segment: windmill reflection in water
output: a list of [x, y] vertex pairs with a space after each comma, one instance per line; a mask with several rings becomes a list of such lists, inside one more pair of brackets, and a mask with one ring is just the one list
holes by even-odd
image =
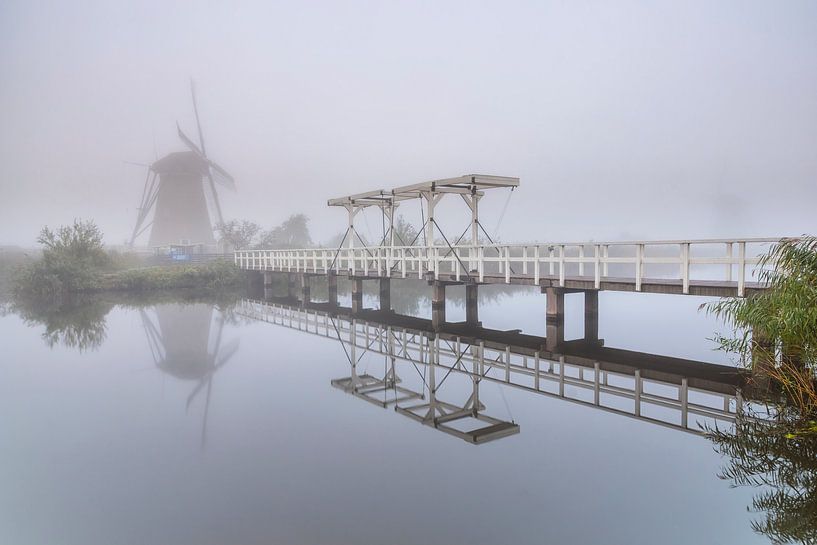
[[214, 375], [229, 362], [238, 349], [240, 341], [236, 339], [222, 343], [225, 314], [210, 304], [177, 304], [157, 306], [152, 310], [140, 309], [140, 314], [147, 339], [155, 365], [164, 372], [181, 380], [196, 382], [186, 401], [186, 411], [202, 391], [206, 391], [202, 418], [201, 439], [201, 447], [205, 447], [207, 422]]

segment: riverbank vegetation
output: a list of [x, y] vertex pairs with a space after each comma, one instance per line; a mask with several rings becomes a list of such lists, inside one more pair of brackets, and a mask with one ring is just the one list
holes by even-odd
[[734, 329], [731, 335], [717, 337], [720, 348], [736, 355], [751, 377], [746, 397], [756, 401], [739, 407], [733, 427], [726, 429], [706, 429], [707, 435], [717, 450], [728, 459], [720, 475], [734, 486], [758, 488], [750, 509], [763, 517], [753, 522], [753, 530], [768, 537], [774, 543], [817, 543], [817, 237], [782, 241], [761, 260], [761, 280], [768, 282], [768, 289], [749, 298], [723, 300], [708, 306], [708, 310], [726, 321]]
[[66, 294], [111, 291], [138, 291], [180, 289], [222, 289], [244, 285], [246, 280], [245, 274], [228, 261], [217, 261], [195, 265], [147, 266], [139, 256], [106, 251], [103, 244], [103, 234], [92, 221], [76, 221], [71, 225], [59, 227], [55, 231], [45, 226], [37, 240], [43, 246], [40, 259], [32, 260], [18, 267], [13, 275], [12, 290], [16, 297], [58, 297]]
[[708, 306], [708, 310], [726, 321], [733, 329], [733, 335], [716, 337], [720, 348], [737, 356], [742, 364], [752, 372], [756, 385], [779, 389], [781, 397], [778, 409], [806, 422], [817, 417], [817, 238], [812, 236], [782, 241], [763, 257], [760, 264], [760, 279], [768, 283], [769, 289], [747, 298], [723, 300]]

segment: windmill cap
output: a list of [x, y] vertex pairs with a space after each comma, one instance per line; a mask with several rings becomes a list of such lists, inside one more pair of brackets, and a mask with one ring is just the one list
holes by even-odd
[[188, 174], [207, 175], [208, 163], [192, 151], [184, 151], [182, 152], [173, 152], [156, 161], [151, 165], [151, 169], [158, 174]]

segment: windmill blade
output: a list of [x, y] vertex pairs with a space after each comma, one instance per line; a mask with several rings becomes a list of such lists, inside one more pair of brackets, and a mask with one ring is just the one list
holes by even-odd
[[212, 194], [213, 200], [214, 205], [216, 209], [216, 214], [218, 222], [217, 225], [223, 225], [224, 221], [219, 200], [218, 193], [216, 189], [214, 179], [212, 173], [209, 168], [207, 171], [207, 176], [210, 189]]
[[145, 183], [144, 181], [142, 196], [140, 200], [140, 206], [139, 204], [137, 219], [132, 234], [129, 244], [132, 247], [137, 236], [140, 228], [144, 220], [144, 206], [149, 185], [150, 175], [150, 168], [148, 168], [146, 174]]
[[240, 343], [240, 339], [235, 339], [227, 344], [224, 349], [222, 353], [216, 355], [219, 357], [216, 361], [216, 369], [220, 368], [226, 364], [238, 350]]
[[138, 214], [136, 222], [129, 245], [132, 247], [137, 237], [146, 229], [143, 225], [157, 199], [158, 194], [161, 181], [157, 184], [158, 174], [154, 173], [151, 179], [151, 169], [148, 167]]
[[201, 439], [200, 446], [203, 451], [206, 444], [206, 433], [209, 410], [210, 401], [212, 389], [212, 374], [208, 384], [206, 399], [204, 411], [202, 422]]
[[186, 410], [189, 408], [196, 396], [212, 379], [212, 375], [215, 370], [210, 370], [205, 376], [201, 378], [199, 382], [193, 390], [189, 395], [186, 402]]
[[208, 163], [211, 168], [218, 175], [215, 176], [216, 182], [225, 187], [233, 191], [237, 190], [234, 178], [224, 169], [220, 166], [214, 162], [208, 159]]
[[189, 149], [195, 153], [203, 160], [209, 162], [203, 152], [181, 129], [177, 121], [177, 130], [179, 138], [187, 145]]
[[215, 373], [228, 362], [237, 351], [240, 343], [239, 339], [235, 339], [229, 343], [212, 368], [201, 378], [199, 382], [189, 395], [186, 404], [186, 410], [191, 405], [195, 398], [203, 388], [211, 382]]
[[194, 81], [190, 77], [190, 83], [191, 93], [195, 117], [196, 119], [201, 151], [202, 155], [206, 156], [206, 150], [198, 111], [196, 98]]
[[218, 183], [235, 191], [235, 182], [233, 177], [222, 167], [208, 158], [206, 156], [203, 152], [181, 129], [177, 122], [177, 127], [178, 135], [182, 142], [202, 160], [206, 162], [212, 170], [216, 172], [219, 176]]
[[160, 332], [157, 328], [150, 316], [144, 309], [139, 309], [140, 316], [142, 320], [144, 329], [150, 350], [154, 360], [154, 363], [158, 366], [161, 360], [165, 360], [165, 356], [163, 348], [164, 341]]

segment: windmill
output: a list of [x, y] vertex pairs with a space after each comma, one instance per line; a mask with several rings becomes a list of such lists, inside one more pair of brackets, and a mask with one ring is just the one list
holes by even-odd
[[224, 313], [218, 312], [215, 335], [211, 334], [214, 306], [207, 304], [162, 305], [155, 308], [155, 319], [148, 311], [141, 309], [140, 314], [150, 350], [155, 364], [160, 370], [181, 380], [197, 382], [185, 403], [188, 410], [198, 394], [206, 389], [202, 420], [201, 441], [202, 449], [206, 441], [206, 430], [213, 379], [216, 372], [226, 365], [239, 348], [239, 340], [237, 339], [222, 345], [222, 334], [224, 323]]
[[[194, 85], [191, 79], [191, 93], [198, 133], [198, 145], [183, 132], [177, 122], [177, 134], [189, 151], [173, 152], [157, 160], [148, 166], [136, 222], [130, 242], [131, 247], [142, 233], [150, 227], [149, 246], [156, 247], [175, 245], [214, 244], [213, 225], [206, 195], [208, 190], [216, 222], [222, 223], [223, 219], [216, 184], [235, 190], [235, 181], [227, 171], [208, 158], [198, 112]], [[153, 212], [152, 219], [148, 220]]]

